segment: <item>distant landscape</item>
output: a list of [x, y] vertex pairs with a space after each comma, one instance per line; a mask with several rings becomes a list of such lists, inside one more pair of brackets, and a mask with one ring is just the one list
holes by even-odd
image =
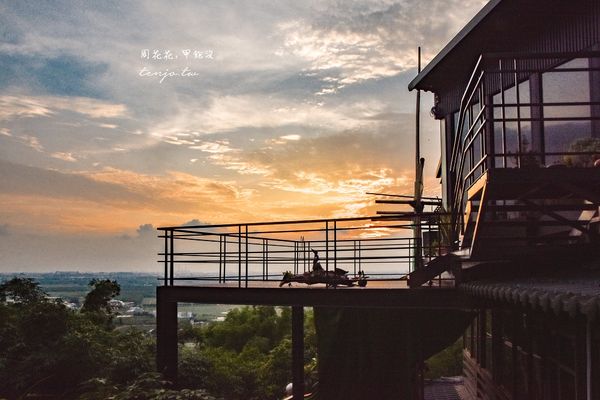
[[[33, 278], [50, 297], [62, 299], [68, 306], [74, 309], [80, 308], [89, 289], [88, 283], [93, 279], [103, 279], [116, 280], [121, 288], [120, 295], [114, 298], [123, 303], [113, 302], [115, 311], [115, 322], [117, 329], [122, 327], [133, 326], [149, 332], [155, 328], [156, 304], [156, 286], [160, 284], [158, 275], [146, 273], [124, 272], [94, 272], [58, 271], [50, 273], [0, 273], [0, 282], [16, 277]], [[230, 310], [236, 307], [232, 305], [178, 303], [178, 315], [182, 321], [188, 321], [192, 324], [202, 324], [214, 321], [222, 321]]]

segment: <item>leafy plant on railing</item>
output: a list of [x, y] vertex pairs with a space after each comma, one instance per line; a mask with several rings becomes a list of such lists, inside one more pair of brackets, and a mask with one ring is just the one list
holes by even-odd
[[590, 154], [570, 155], [565, 155], [563, 159], [566, 165], [570, 167], [590, 167], [594, 166], [597, 160], [600, 159], [600, 138], [589, 138], [577, 139], [570, 144], [568, 151], [575, 153], [588, 153]]
[[425, 257], [435, 257], [448, 253], [452, 248], [452, 234], [451, 217], [441, 205], [435, 211], [439, 213], [435, 222], [438, 227], [438, 233], [437, 237], [433, 238], [428, 245], [424, 246], [423, 251]]

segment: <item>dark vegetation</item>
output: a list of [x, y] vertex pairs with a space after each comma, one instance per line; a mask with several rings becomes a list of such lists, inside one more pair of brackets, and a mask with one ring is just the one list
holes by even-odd
[[[228, 399], [250, 400], [255, 399], [281, 399], [285, 387], [291, 380], [291, 310], [287, 308], [277, 309], [273, 307], [246, 307], [229, 312], [224, 322], [198, 327], [187, 326], [180, 332], [179, 339], [182, 344], [180, 352], [180, 384], [192, 388], [205, 388], [210, 392]], [[308, 312], [305, 316], [305, 355], [306, 374], [309, 379], [316, 373], [316, 338], [312, 314]]]
[[[248, 307], [234, 310], [228, 314], [224, 322], [196, 326], [180, 323], [180, 381], [177, 389], [155, 372], [155, 340], [152, 335], [136, 329], [117, 330], [108, 301], [120, 293], [118, 282], [107, 279], [94, 279], [89, 282], [89, 290], [80, 311], [67, 309], [60, 300], [51, 300], [33, 279], [15, 278], [0, 284], [0, 398], [14, 399], [29, 398], [70, 399], [212, 399], [218, 397], [229, 399], [281, 399], [286, 385], [291, 379], [290, 310], [270, 307]], [[314, 328], [309, 314], [307, 321], [307, 365], [314, 367]]]
[[[91, 279], [81, 310], [70, 310], [59, 300], [51, 300], [32, 278], [15, 278], [0, 283], [0, 399], [32, 399], [136, 400], [189, 399], [266, 400], [283, 398], [285, 386], [291, 381], [291, 310], [287, 308], [261, 307], [247, 307], [231, 310], [223, 322], [196, 325], [180, 322], [180, 358], [178, 388], [172, 385], [155, 372], [155, 339], [152, 334], [138, 329], [119, 329], [107, 301], [119, 295], [121, 287], [114, 279]], [[316, 380], [316, 337], [312, 312], [305, 312], [305, 370], [309, 389]], [[460, 345], [455, 345], [429, 361], [430, 377], [460, 373]]]

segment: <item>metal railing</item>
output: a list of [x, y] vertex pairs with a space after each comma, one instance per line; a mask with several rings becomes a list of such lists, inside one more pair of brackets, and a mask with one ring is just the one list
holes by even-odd
[[[554, 73], [588, 73], [589, 85], [600, 85], [600, 52], [581, 52], [575, 53], [485, 54], [479, 57], [462, 98], [455, 131], [449, 169], [454, 180], [451, 205], [453, 233], [456, 240], [463, 231], [463, 216], [466, 206], [466, 192], [490, 168], [524, 168], [548, 166], [549, 160], [567, 164], [573, 160], [593, 160], [600, 158], [600, 93], [591, 94], [586, 101], [575, 101], [571, 99], [545, 100], [542, 89], [542, 80]], [[589, 123], [590, 138], [599, 138], [592, 149], [580, 149], [574, 146], [556, 151], [546, 149], [546, 139], [550, 124], [580, 124]], [[539, 93], [530, 92], [530, 86], [521, 88], [522, 84], [538, 78]], [[562, 66], [567, 62], [576, 59], [588, 59], [588, 66]], [[515, 136], [512, 145], [515, 149], [510, 148], [507, 133]], [[526, 137], [532, 138], [538, 134], [536, 148]], [[501, 143], [494, 143], [499, 135]], [[582, 108], [588, 111], [582, 115]]]
[[402, 280], [411, 272], [415, 257], [420, 256], [427, 261], [445, 251], [440, 241], [438, 222], [433, 215], [425, 218], [422, 227], [429, 237], [423, 248], [423, 254], [416, 255], [412, 231], [413, 223], [406, 218], [396, 219], [392, 217], [373, 217], [249, 223], [167, 227], [157, 228], [164, 243], [164, 250], [158, 254], [165, 270], [162, 279], [164, 286], [175, 285], [175, 281], [202, 282], [206, 284], [232, 284], [246, 288], [252, 281], [279, 281], [285, 272], [300, 274], [313, 270], [314, 251], [318, 252], [320, 263], [325, 271], [333, 271], [337, 268], [345, 269], [352, 278], [363, 272], [369, 276], [369, 280]]

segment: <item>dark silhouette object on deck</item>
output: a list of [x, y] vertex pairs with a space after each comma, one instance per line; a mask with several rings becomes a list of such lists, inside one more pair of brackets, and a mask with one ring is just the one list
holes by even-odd
[[324, 270], [320, 263], [319, 262], [319, 258], [318, 251], [312, 249], [313, 254], [314, 252], [313, 265], [313, 272], [323, 272]]
[[319, 261], [318, 251], [312, 249], [314, 254], [312, 271], [301, 274], [293, 274], [289, 271], [285, 272], [279, 286], [281, 287], [287, 283], [290, 287], [292, 282], [304, 283], [310, 285], [321, 283], [325, 283], [327, 287], [331, 286], [336, 287], [339, 285], [351, 287], [357, 285], [361, 287], [366, 287], [368, 277], [360, 270], [358, 276], [350, 277], [348, 275], [348, 271], [336, 267], [334, 271], [325, 271]]

